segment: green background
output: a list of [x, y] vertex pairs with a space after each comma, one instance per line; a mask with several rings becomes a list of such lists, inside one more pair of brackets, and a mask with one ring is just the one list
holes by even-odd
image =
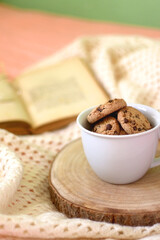
[[42, 11], [53, 13], [60, 15], [72, 16], [75, 17], [89, 19], [93, 20], [106, 21], [118, 23], [122, 23], [134, 25], [146, 26], [147, 27], [160, 28], [160, 0], [0, 0], [0, 2], [13, 5], [21, 8], [41, 10]]

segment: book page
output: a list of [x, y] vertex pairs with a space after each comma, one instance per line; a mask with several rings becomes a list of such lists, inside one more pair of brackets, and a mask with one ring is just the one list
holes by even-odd
[[51, 66], [40, 69], [37, 70], [24, 75], [17, 79], [17, 85], [21, 91], [23, 99], [30, 115], [32, 117], [33, 127], [38, 127], [49, 122], [60, 120], [70, 117], [75, 116], [81, 111], [93, 105], [96, 105], [105, 102], [108, 98], [105, 92], [103, 91], [86, 66], [80, 59], [76, 58], [72, 58], [64, 61], [56, 65]]
[[27, 123], [30, 123], [30, 120], [28, 115], [24, 108], [24, 107], [17, 94], [15, 90], [9, 82], [8, 83], [4, 76], [0, 76], [0, 122], [17, 121], [23, 121]]

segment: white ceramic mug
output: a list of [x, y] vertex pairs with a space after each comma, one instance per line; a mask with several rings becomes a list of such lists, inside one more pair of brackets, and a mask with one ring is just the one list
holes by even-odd
[[151, 107], [139, 104], [128, 104], [128, 106], [131, 106], [137, 109], [145, 115], [151, 123], [153, 127], [152, 129], [144, 132], [135, 134], [127, 135], [106, 135], [100, 134], [90, 131], [90, 126], [87, 120], [87, 116], [90, 112], [95, 106], [85, 110], [78, 115], [77, 119], [77, 123], [81, 130], [82, 144], [83, 144], [84, 152], [89, 163], [93, 170], [99, 178], [110, 183], [117, 184], [127, 184], [135, 181], [139, 179], [144, 176], [148, 169], [155, 166], [160, 165], [160, 158], [156, 159], [153, 157], [155, 157], [158, 141], [160, 137], [160, 113]]

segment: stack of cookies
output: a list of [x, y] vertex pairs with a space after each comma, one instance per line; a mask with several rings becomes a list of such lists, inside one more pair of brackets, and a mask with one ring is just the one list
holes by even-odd
[[119, 135], [134, 134], [143, 132], [148, 130], [152, 128], [152, 127], [149, 121], [141, 112], [134, 108], [130, 106], [127, 106], [126, 102], [122, 99], [112, 99], [114, 100], [110, 100], [104, 104], [102, 104], [97, 107], [91, 111], [87, 117], [88, 122], [92, 125], [92, 131], [100, 134], [111, 135]]

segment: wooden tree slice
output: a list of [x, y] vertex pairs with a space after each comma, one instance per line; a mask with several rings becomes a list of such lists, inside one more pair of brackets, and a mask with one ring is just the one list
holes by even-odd
[[87, 161], [82, 148], [81, 140], [79, 139], [66, 146], [57, 156], [51, 167], [49, 179], [51, 198], [58, 210], [70, 217], [87, 218], [92, 220], [109, 222], [112, 223], [117, 223], [122, 225], [137, 226], [153, 225], [160, 222], [160, 166], [149, 170], [145, 176], [135, 183], [124, 185], [116, 185], [110, 184], [99, 179], [92, 170]]

